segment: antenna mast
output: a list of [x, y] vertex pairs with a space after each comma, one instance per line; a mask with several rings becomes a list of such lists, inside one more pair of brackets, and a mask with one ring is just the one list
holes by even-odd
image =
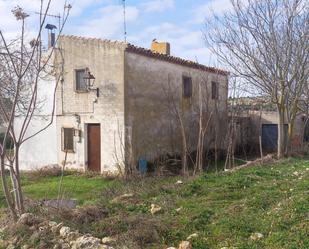
[[124, 41], [127, 42], [127, 34], [126, 19], [126, 4], [125, 0], [122, 0], [123, 6], [123, 12], [124, 24], [123, 28], [124, 26]]

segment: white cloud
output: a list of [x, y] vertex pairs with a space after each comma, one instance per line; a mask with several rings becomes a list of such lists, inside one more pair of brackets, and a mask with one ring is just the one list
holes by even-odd
[[[170, 42], [172, 55], [181, 57], [195, 61], [196, 60], [202, 63], [213, 64], [214, 60], [205, 45], [202, 32], [195, 28], [193, 23], [184, 23], [180, 24], [165, 22], [152, 26], [150, 25], [142, 30], [137, 30], [130, 24], [135, 23], [139, 24], [140, 11], [148, 11], [159, 12], [173, 7], [176, 2], [172, 0], [147, 0], [142, 4], [134, 6], [127, 6], [127, 19], [129, 31], [128, 41], [140, 46], [149, 48], [153, 37], [158, 40]], [[121, 5], [118, 0], [67, 0], [74, 3], [71, 14], [65, 29], [65, 33], [76, 35], [114, 39], [123, 39], [123, 10]], [[5, 31], [6, 36], [11, 38], [15, 37], [20, 29], [19, 23], [15, 19], [10, 10], [18, 4], [26, 9], [31, 15], [27, 21], [28, 38], [35, 36], [35, 22], [36, 24], [39, 16], [33, 13], [38, 10], [40, 0], [0, 0], [0, 14], [1, 18], [0, 29]], [[227, 10], [226, 4], [230, 0], [216, 0], [203, 6], [197, 10], [194, 10], [196, 14], [196, 18], [199, 17], [202, 22], [206, 16], [212, 14], [209, 10], [210, 6], [217, 10], [216, 14], [223, 13]], [[62, 11], [65, 0], [53, 0], [50, 13], [56, 14]], [[57, 24], [57, 20], [50, 18], [47, 22]], [[102, 1], [105, 7], [94, 10], [94, 6], [102, 6]], [[86, 13], [87, 7], [92, 12]]]
[[141, 9], [142, 7], [143, 11], [150, 12], [162, 12], [166, 10], [174, 7], [174, 0], [152, 0], [141, 4]]
[[[100, 9], [98, 12], [99, 17], [84, 21], [78, 28], [71, 30], [80, 35], [87, 36], [108, 38], [111, 39], [119, 39], [123, 31], [123, 10], [121, 6], [117, 5], [108, 6]], [[126, 19], [128, 23], [135, 21], [139, 15], [139, 10], [135, 7], [128, 6], [126, 10]]]
[[211, 0], [205, 4], [194, 9], [193, 12], [194, 16], [195, 16], [193, 21], [199, 23], [201, 23], [205, 21], [205, 18], [208, 18], [212, 16], [213, 14], [218, 15], [220, 16], [229, 11], [232, 10], [233, 7], [231, 3], [231, 0]]
[[[0, 28], [3, 32], [8, 40], [12, 39], [16, 37], [20, 34], [20, 22], [16, 21], [16, 20], [11, 11], [14, 7], [18, 6], [22, 7], [29, 16], [26, 20], [26, 29], [29, 37], [35, 35], [39, 21], [39, 15], [35, 12], [39, 12], [40, 8], [40, 0], [0, 0], [0, 13], [1, 19]], [[92, 5], [92, 4], [101, 2], [103, 1], [97, 0], [80, 0], [76, 1], [72, 0], [66, 2], [74, 2], [73, 8], [71, 10], [69, 18], [75, 17], [80, 15], [84, 9]], [[62, 15], [65, 2], [65, 0], [52, 0], [48, 14], [58, 15], [58, 14]], [[48, 17], [47, 22], [55, 24], [58, 26], [58, 20], [52, 17]], [[46, 7], [47, 1], [44, 1]]]

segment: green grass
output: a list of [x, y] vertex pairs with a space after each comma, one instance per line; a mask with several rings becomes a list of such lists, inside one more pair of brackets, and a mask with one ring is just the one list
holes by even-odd
[[[116, 181], [107, 180], [101, 177], [89, 177], [76, 174], [68, 174], [64, 176], [63, 185], [61, 195], [64, 198], [69, 198], [76, 199], [79, 205], [93, 203], [99, 198], [101, 193], [104, 188], [109, 187], [118, 182]], [[25, 196], [29, 198], [37, 200], [48, 199], [54, 199], [58, 197], [58, 193], [60, 177], [58, 176], [49, 176], [31, 179], [33, 178], [27, 174], [22, 175], [22, 185]], [[0, 207], [5, 207], [5, 201], [2, 190], [0, 192]]]
[[[89, 232], [98, 237], [118, 235], [126, 244], [132, 243], [131, 248], [165, 248], [169, 246], [177, 246], [180, 241], [186, 239], [191, 233], [198, 233], [198, 237], [193, 239], [193, 248], [201, 249], [225, 247], [243, 249], [259, 248], [276, 249], [309, 249], [309, 160], [292, 158], [278, 164], [248, 168], [231, 173], [208, 173], [196, 178], [186, 178], [174, 177], [137, 179], [127, 182], [116, 180], [107, 181], [101, 178], [90, 178], [74, 175], [64, 176], [64, 189], [68, 196], [77, 199], [80, 205], [87, 206], [90, 202], [105, 207], [108, 211], [108, 216], [89, 223], [83, 223], [73, 222], [62, 217], [65, 222], [85, 232]], [[57, 193], [59, 177], [47, 177], [32, 181], [24, 177], [24, 190], [26, 196], [34, 199], [55, 198]], [[134, 197], [118, 203], [112, 201], [115, 197], [125, 193], [134, 193]], [[152, 216], [149, 211], [151, 203], [159, 204], [163, 209], [161, 213]], [[264, 238], [258, 241], [251, 240], [250, 235], [256, 232], [262, 233]], [[182, 185], [174, 184], [179, 178], [183, 181]]]

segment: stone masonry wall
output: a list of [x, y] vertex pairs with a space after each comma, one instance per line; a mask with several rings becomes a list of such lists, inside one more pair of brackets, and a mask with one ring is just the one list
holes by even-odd
[[[214, 147], [214, 129], [217, 129], [218, 139], [218, 148], [223, 148], [223, 140], [224, 140], [227, 121], [227, 87], [228, 81], [227, 76], [212, 73], [148, 57], [130, 52], [126, 52], [125, 59], [125, 106], [126, 144], [131, 148], [126, 151], [131, 153], [126, 155], [134, 164], [141, 157], [152, 160], [161, 155], [172, 154], [179, 154], [181, 151], [182, 143], [179, 122], [175, 113], [175, 108], [182, 113], [188, 142], [189, 151], [196, 151], [198, 128], [198, 110], [199, 83], [201, 83], [201, 87], [203, 94], [203, 105], [204, 117], [208, 117], [212, 112], [212, 120], [209, 131], [206, 135], [206, 139], [208, 148]], [[187, 76], [192, 78], [192, 88], [193, 93], [191, 98], [183, 98], [182, 76]], [[219, 98], [217, 102], [211, 98], [211, 81], [215, 81], [219, 83]]]
[[[117, 170], [115, 165], [123, 162], [124, 120], [124, 44], [120, 43], [96, 39], [87, 39], [78, 37], [66, 36], [62, 36], [59, 43], [64, 59], [64, 69], [63, 82], [58, 86], [57, 93], [57, 137], [58, 163], [60, 164], [64, 161], [65, 154], [61, 149], [61, 129], [64, 127], [70, 128], [72, 127], [81, 131], [81, 137], [74, 137], [74, 153], [68, 153], [67, 162], [68, 167], [76, 168], [82, 170], [87, 169], [87, 124], [96, 123], [101, 125], [101, 172]], [[95, 82], [93, 88], [99, 88], [100, 97], [97, 97], [95, 91], [90, 91], [83, 93], [75, 92], [75, 75], [74, 70], [88, 67], [90, 71], [95, 77]]]

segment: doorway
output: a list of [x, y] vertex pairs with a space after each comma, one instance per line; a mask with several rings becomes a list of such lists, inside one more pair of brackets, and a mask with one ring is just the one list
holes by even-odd
[[[263, 151], [269, 152], [273, 152], [277, 150], [278, 140], [278, 124], [262, 124], [262, 145]], [[288, 126], [286, 123], [284, 126], [284, 146], [286, 147], [287, 142]]]
[[88, 124], [87, 129], [87, 142], [88, 162], [88, 170], [96, 172], [101, 172], [101, 147], [100, 124]]

